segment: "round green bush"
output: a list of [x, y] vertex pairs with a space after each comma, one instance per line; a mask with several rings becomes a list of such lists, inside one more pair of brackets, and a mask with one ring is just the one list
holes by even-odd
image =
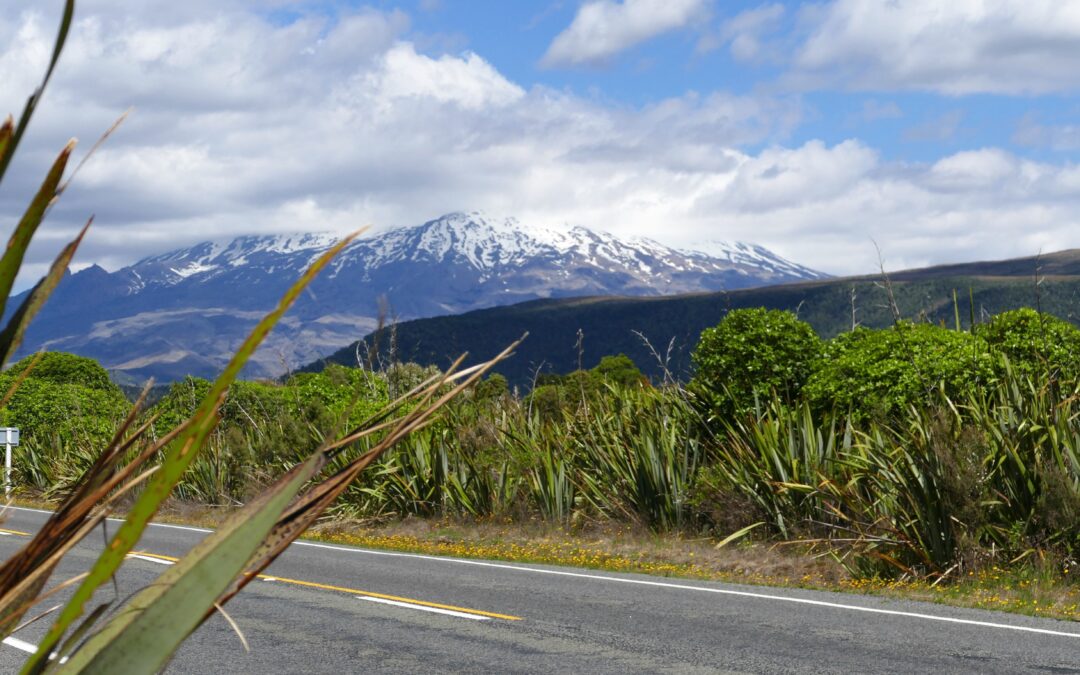
[[812, 364], [821, 352], [822, 343], [810, 325], [797, 319], [791, 312], [759, 308], [732, 310], [717, 326], [704, 330], [692, 356], [695, 369], [693, 385], [696, 390], [712, 400], [714, 404], [732, 403], [739, 410], [753, 406], [755, 397], [768, 396], [775, 392], [788, 401], [795, 398], [811, 373]]
[[862, 328], [841, 335], [827, 342], [802, 393], [816, 410], [834, 409], [851, 413], [855, 417], [884, 416], [913, 405], [925, 404], [940, 387], [951, 397], [956, 397], [993, 378], [993, 361], [982, 338], [929, 324], [904, 323], [881, 331]]
[[[119, 388], [111, 379], [107, 370], [93, 359], [62, 352], [46, 352], [40, 355], [40, 359], [27, 377], [57, 384], [73, 384], [100, 391], [121, 392]], [[32, 355], [24, 358], [13, 365], [7, 372], [14, 376], [21, 374], [38, 356]]]
[[498, 373], [493, 373], [481, 381], [476, 383], [473, 394], [474, 401], [495, 401], [509, 395], [510, 391], [508, 380], [502, 375]]
[[1055, 377], [1073, 380], [1080, 374], [1080, 331], [1070, 323], [1030, 308], [1006, 311], [995, 316], [989, 322], [978, 327], [976, 333], [986, 341], [992, 351], [1006, 356], [1015, 372], [1027, 375], [1045, 374]]
[[[110, 381], [106, 370], [92, 360], [63, 353], [46, 353], [18, 386], [0, 415], [0, 425], [19, 427], [27, 444], [55, 442], [67, 448], [75, 444], [100, 451], [111, 438], [117, 423], [130, 411], [130, 404], [118, 386]], [[29, 364], [32, 356], [20, 361], [0, 376], [0, 394], [6, 394]]]
[[648, 380], [631, 358], [624, 354], [603, 356], [598, 364], [588, 372], [601, 381], [623, 387], [632, 387], [647, 384]]

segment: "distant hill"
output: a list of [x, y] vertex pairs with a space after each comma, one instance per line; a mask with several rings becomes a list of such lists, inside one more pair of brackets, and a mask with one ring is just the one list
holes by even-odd
[[[677, 378], [690, 375], [690, 353], [704, 328], [715, 325], [731, 308], [764, 307], [794, 311], [824, 338], [851, 329], [853, 303], [857, 323], [870, 327], [886, 327], [893, 321], [881, 276], [860, 276], [723, 292], [698, 293], [653, 298], [597, 297], [537, 301], [450, 316], [404, 322], [364, 339], [366, 344], [378, 343], [385, 352], [392, 343], [396, 359], [445, 366], [464, 351], [478, 359], [492, 355], [527, 331], [531, 335], [515, 356], [498, 368], [514, 384], [526, 386], [537, 371], [567, 372], [578, 367], [577, 333], [581, 329], [584, 341], [579, 363], [586, 368], [594, 366], [604, 354], [626, 353], [652, 378], [662, 377], [663, 367], [641, 337], [645, 337], [660, 356], [671, 355], [667, 366]], [[954, 324], [957, 311], [964, 326], [1003, 311], [1040, 304], [1042, 309], [1074, 323], [1080, 322], [1080, 250], [1070, 250], [1043, 256], [949, 265], [890, 273], [895, 299], [903, 317]], [[328, 361], [356, 365], [357, 344], [332, 354]], [[1036, 293], [1036, 267], [1042, 280]], [[319, 369], [322, 362], [315, 362], [307, 369]]]
[[[648, 239], [625, 239], [580, 227], [551, 227], [455, 212], [418, 226], [397, 228], [357, 240], [340, 253], [272, 333], [244, 372], [247, 377], [272, 377], [349, 344], [374, 329], [384, 308], [393, 316], [408, 319], [455, 313], [535, 299], [593, 295], [653, 296], [691, 291], [729, 289], [827, 277], [754, 245], [740, 242], [706, 242], [693, 249], [676, 249]], [[208, 242], [145, 259], [112, 273], [95, 266], [67, 276], [28, 330], [21, 354], [43, 349], [65, 351], [98, 359], [121, 383], [138, 384], [149, 375], [166, 382], [189, 374], [212, 377], [222, 369], [240, 342], [314, 258], [331, 246], [332, 238], [314, 233], [285, 236], [247, 236], [224, 242]], [[23, 299], [17, 295], [9, 311]]]

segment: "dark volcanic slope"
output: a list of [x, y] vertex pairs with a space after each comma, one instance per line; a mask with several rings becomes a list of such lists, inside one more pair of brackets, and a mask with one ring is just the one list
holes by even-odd
[[[662, 365], [641, 337], [647, 338], [657, 353], [666, 354], [671, 345], [669, 368], [676, 377], [684, 378], [690, 373], [690, 353], [702, 330], [717, 323], [731, 308], [764, 307], [794, 311], [826, 338], [851, 328], [853, 303], [857, 322], [868, 327], [884, 327], [892, 322], [887, 296], [879, 278], [864, 277], [819, 281], [717, 293], [702, 293], [656, 298], [601, 297], [532, 302], [452, 316], [405, 322], [395, 327], [396, 358], [444, 366], [464, 351], [478, 358], [491, 356], [525, 332], [531, 334], [516, 356], [498, 369], [517, 385], [528, 385], [537, 369], [566, 372], [577, 367], [576, 331], [584, 331], [584, 366], [591, 367], [605, 354], [626, 353], [654, 378], [663, 376]], [[1040, 304], [1044, 310], [1076, 323], [1080, 311], [1080, 263], [1080, 251], [1072, 250], [1040, 257], [1041, 274], [1052, 275], [1040, 287], [1037, 302], [1034, 282], [1035, 258], [945, 266], [890, 274], [902, 316], [954, 323], [953, 291], [958, 294], [957, 308], [965, 326], [974, 312], [977, 320], [1009, 309]], [[355, 345], [331, 355], [330, 361], [355, 365]]]
[[962, 277], [1010, 277], [1034, 279], [1036, 272], [1043, 277], [1067, 277], [1080, 276], [1080, 249], [1071, 249], [1050, 254], [995, 261], [985, 261], [943, 265], [900, 272], [890, 275], [894, 278], [908, 280], [925, 280], [937, 278]]

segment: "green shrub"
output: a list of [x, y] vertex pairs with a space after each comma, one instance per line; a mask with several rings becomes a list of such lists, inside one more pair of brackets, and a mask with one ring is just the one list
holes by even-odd
[[597, 366], [589, 370], [578, 370], [565, 374], [546, 373], [539, 376], [536, 381], [536, 386], [526, 399], [529, 408], [539, 413], [543, 419], [556, 419], [566, 410], [574, 411], [602, 397], [614, 395], [609, 389], [638, 388], [648, 384], [648, 379], [626, 354], [604, 356]]
[[432, 377], [439, 376], [441, 372], [436, 366], [422, 366], [413, 362], [395, 363], [386, 368], [385, 376], [389, 389], [389, 394], [392, 399], [396, 399]]
[[1080, 375], [1080, 330], [1065, 321], [1029, 308], [1023, 308], [1002, 313], [993, 317], [991, 321], [978, 327], [976, 332], [996, 352], [1006, 355], [1015, 371], [1024, 375], [1046, 374], [1052, 377], [1071, 380]]
[[640, 386], [649, 382], [645, 376], [628, 355], [621, 354], [604, 356], [596, 367], [589, 371], [596, 379], [623, 387]]
[[[179, 498], [214, 503], [242, 501], [272, 477], [312, 452], [328, 434], [344, 432], [359, 425], [388, 401], [386, 383], [382, 376], [358, 369], [333, 366], [322, 372], [297, 374], [284, 383], [239, 381], [232, 384], [220, 409], [221, 421], [211, 438], [207, 449], [178, 487], [176, 494]], [[192, 414], [211, 384], [205, 380], [190, 377], [173, 384], [153, 410], [158, 416], [156, 428], [159, 434]]]
[[402, 368], [385, 377], [367, 370], [331, 364], [322, 372], [299, 374], [289, 379], [281, 394], [285, 400], [315, 414], [324, 413], [326, 417], [336, 420], [343, 419], [347, 414], [347, 424], [355, 426], [374, 413], [389, 401], [392, 394], [399, 395], [406, 392], [438, 371], [434, 368], [411, 371]]
[[[72, 384], [99, 391], [121, 391], [112, 381], [107, 370], [92, 359], [62, 352], [44, 352], [27, 377], [60, 385]], [[37, 357], [36, 355], [23, 358], [12, 366], [7, 373], [14, 375], [21, 374]]]
[[203, 398], [209, 391], [211, 385], [209, 381], [202, 378], [189, 376], [183, 379], [173, 382], [166, 393], [153, 408], [153, 412], [158, 415], [155, 426], [158, 435], [163, 434], [190, 417], [194, 412]]
[[859, 329], [839, 336], [827, 342], [802, 392], [814, 409], [820, 411], [834, 409], [851, 413], [853, 417], [886, 416], [913, 405], [925, 404], [933, 393], [941, 388], [950, 398], [957, 398], [977, 384], [987, 382], [993, 378], [992, 359], [982, 338], [928, 324], [901, 323], [894, 327], [881, 330]]
[[774, 391], [786, 401], [793, 401], [811, 373], [811, 365], [820, 353], [822, 347], [820, 339], [808, 324], [799, 320], [791, 312], [758, 308], [732, 310], [717, 326], [704, 330], [692, 356], [695, 368], [693, 387], [715, 405], [730, 402], [738, 411], [752, 408], [756, 398], [766, 398]]
[[565, 411], [575, 411], [580, 409], [597, 395], [602, 386], [601, 382], [587, 371], [575, 371], [566, 375], [547, 378], [546, 383], [538, 385], [526, 398], [526, 407], [545, 420], [553, 420], [560, 419]]
[[488, 401], [500, 399], [508, 395], [510, 391], [507, 379], [502, 374], [494, 373], [476, 384], [474, 388], [473, 399], [477, 401]]
[[[47, 442], [51, 445], [72, 447], [76, 445], [102, 447], [111, 439], [117, 422], [127, 414], [131, 406], [120, 389], [109, 381], [104, 369], [88, 359], [53, 359], [45, 357], [38, 367], [48, 364], [58, 366], [39, 373], [37, 368], [23, 381], [0, 414], [1, 424], [20, 428], [26, 443], [30, 444]], [[25, 360], [0, 376], [0, 392], [6, 393], [25, 365]], [[105, 374], [103, 381], [96, 372], [81, 361], [87, 361]]]

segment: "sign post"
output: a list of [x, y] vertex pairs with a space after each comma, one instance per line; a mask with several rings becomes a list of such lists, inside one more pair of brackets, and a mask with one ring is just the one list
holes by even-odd
[[3, 442], [5, 446], [4, 485], [5, 498], [10, 497], [11, 489], [12, 447], [19, 444], [19, 428], [0, 427], [0, 442]]

